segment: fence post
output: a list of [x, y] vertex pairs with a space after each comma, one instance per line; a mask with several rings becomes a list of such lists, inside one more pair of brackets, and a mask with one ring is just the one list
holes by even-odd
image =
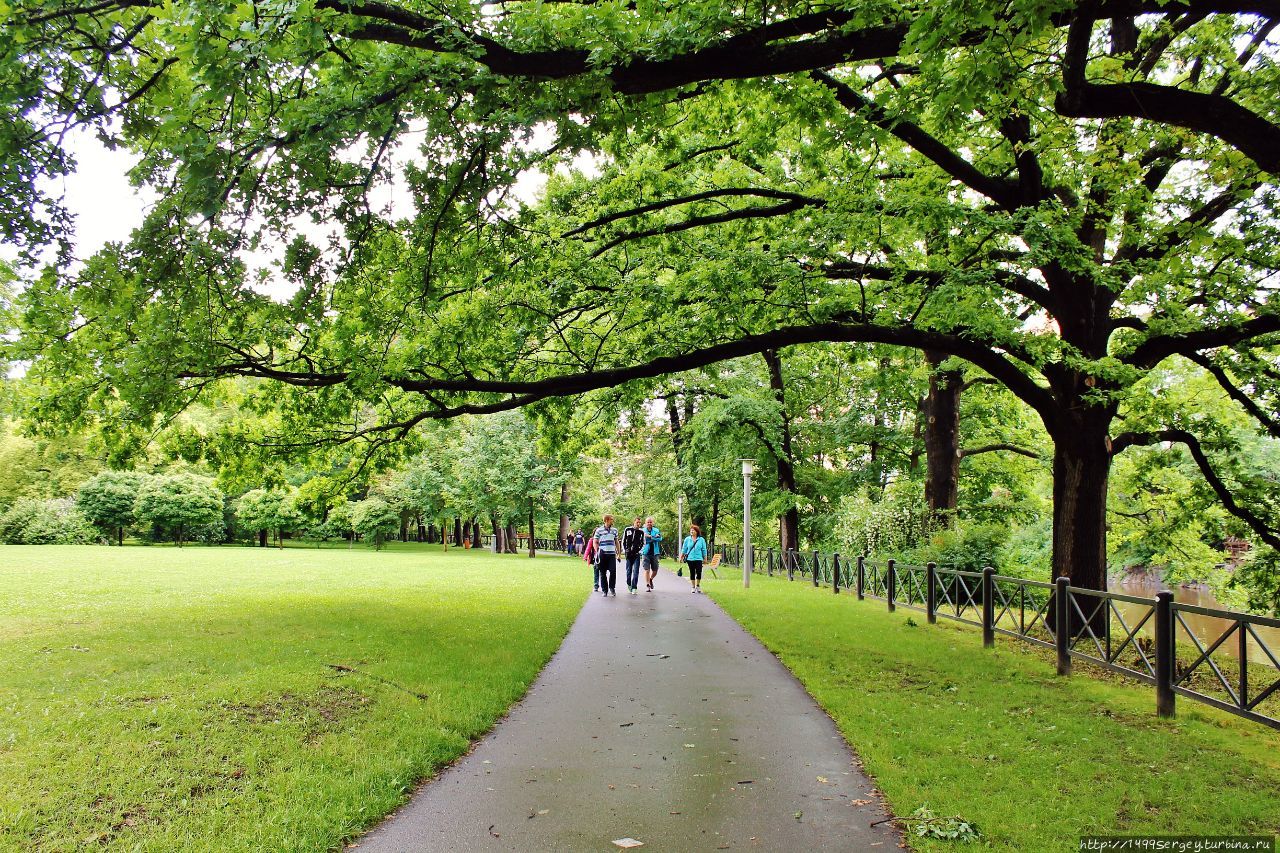
[[1069, 578], [1060, 577], [1055, 580], [1055, 642], [1057, 653], [1057, 674], [1061, 676], [1071, 675], [1070, 638], [1068, 588], [1070, 584]]
[[773, 575], [774, 565], [774, 558], [773, 549], [769, 548], [766, 553], [767, 573], [770, 577]]
[[795, 564], [799, 553], [792, 549], [783, 552], [787, 565], [788, 578], [790, 581], [794, 581]]
[[832, 567], [833, 589], [833, 594], [838, 594], [840, 590], [840, 560], [838, 552], [832, 554]]
[[937, 624], [937, 568], [935, 562], [928, 562], [926, 566], [927, 580], [926, 610], [928, 624]]
[[820, 586], [820, 561], [819, 553], [816, 549], [813, 553], [812, 567], [811, 568], [812, 582], [814, 587]]
[[894, 612], [896, 609], [895, 602], [897, 581], [895, 565], [895, 559], [888, 559], [886, 562], [886, 590], [887, 604], [889, 612]]
[[858, 600], [864, 600], [865, 576], [865, 555], [859, 555], [856, 559], [856, 595]]
[[982, 622], [983, 644], [985, 648], [994, 647], [995, 638], [994, 629], [994, 584], [993, 577], [995, 570], [991, 567], [985, 567], [983, 571], [982, 584]]
[[1175, 694], [1173, 689], [1175, 674], [1175, 635], [1173, 617], [1173, 593], [1165, 590], [1157, 593], [1155, 608], [1155, 676], [1157, 713], [1161, 718], [1172, 718], [1175, 714]]

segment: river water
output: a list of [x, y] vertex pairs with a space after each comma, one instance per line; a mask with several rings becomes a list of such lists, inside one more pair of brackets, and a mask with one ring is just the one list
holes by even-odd
[[[1191, 613], [1182, 612], [1182, 618], [1205, 648], [1233, 625], [1232, 621]], [[1119, 581], [1113, 580], [1110, 589], [1114, 592], [1154, 599], [1157, 592], [1167, 587], [1156, 579], [1140, 576], [1127, 576]], [[1194, 587], [1173, 587], [1174, 602], [1210, 608], [1225, 609], [1208, 590]], [[1255, 625], [1254, 630], [1276, 657], [1280, 659], [1280, 629]], [[1141, 619], [1148, 608], [1124, 602], [1116, 602], [1127, 623], [1131, 626]], [[1249, 636], [1247, 655], [1249, 662], [1271, 664], [1270, 658], [1253, 638]], [[1239, 658], [1238, 637], [1233, 635], [1213, 654]], [[1191, 645], [1182, 628], [1175, 620], [1176, 641], [1184, 654]], [[1150, 637], [1153, 625], [1150, 620], [1141, 633]]]

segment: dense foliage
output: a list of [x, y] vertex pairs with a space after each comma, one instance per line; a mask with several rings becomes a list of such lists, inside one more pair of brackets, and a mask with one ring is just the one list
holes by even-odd
[[[202, 459], [251, 487], [278, 488], [292, 466], [351, 470], [408, 525], [481, 518], [506, 536], [573, 500], [575, 405], [627, 430], [608, 454], [651, 453], [657, 410], [667, 409], [673, 464], [642, 482], [646, 499], [688, 494], [692, 512], [715, 528], [736, 487], [735, 456], [765, 456], [772, 467], [760, 506], [786, 548], [831, 537], [843, 498], [873, 503], [898, 479], [920, 480], [930, 528], [1049, 525], [1049, 573], [1101, 588], [1109, 563], [1167, 565], [1177, 578], [1203, 577], [1229, 536], [1280, 547], [1270, 445], [1279, 436], [1276, 276], [1280, 266], [1280, 102], [1274, 2], [798, 3], [453, 3], [447, 11], [410, 4], [315, 2], [292, 5], [17, 0], [0, 43], [4, 236], [24, 260], [10, 357], [29, 362], [22, 412], [44, 431], [96, 426], [116, 462], [137, 451], [157, 426], [236, 387], [252, 419], [213, 418], [170, 433], [174, 453], [189, 463]], [[139, 156], [133, 177], [158, 195], [143, 226], [127, 241], [74, 263], [54, 180], [75, 167], [70, 132], [86, 129]], [[528, 407], [540, 428], [537, 454], [508, 427], [476, 427], [445, 466], [430, 422]], [[504, 480], [475, 476], [489, 452], [503, 455]], [[400, 465], [402, 480], [369, 480], [364, 469]], [[604, 463], [590, 490], [621, 482]], [[1202, 393], [1185, 393], [1169, 377], [1190, 377]], [[1220, 509], [1183, 523], [1209, 497]], [[517, 188], [534, 178], [545, 186], [536, 199]], [[313, 501], [317, 523], [337, 493]], [[58, 249], [43, 269], [33, 262], [45, 246]], [[1007, 547], [1037, 555], [1015, 532]]]

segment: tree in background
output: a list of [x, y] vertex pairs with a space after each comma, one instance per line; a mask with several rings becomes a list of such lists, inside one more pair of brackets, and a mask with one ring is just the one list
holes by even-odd
[[304, 518], [297, 508], [295, 493], [276, 489], [255, 489], [242, 496], [236, 503], [236, 522], [245, 529], [257, 531], [259, 546], [266, 547], [269, 534], [274, 536], [277, 544], [282, 547], [281, 532], [297, 530], [304, 524]]
[[401, 518], [400, 511], [385, 500], [378, 497], [372, 497], [353, 503], [351, 511], [351, 524], [354, 531], [373, 542], [376, 550], [381, 550], [387, 537], [398, 532]]
[[113, 538], [122, 546], [125, 529], [133, 525], [137, 519], [136, 508], [139, 493], [147, 477], [142, 474], [131, 471], [105, 471], [87, 480], [76, 492], [76, 504], [83, 515], [106, 533], [108, 541]]
[[224, 524], [224, 496], [211, 479], [192, 474], [175, 474], [152, 477], [145, 481], [139, 490], [135, 510], [138, 522], [149, 526], [171, 539], [182, 546], [193, 532], [199, 532], [200, 528], [217, 528]]

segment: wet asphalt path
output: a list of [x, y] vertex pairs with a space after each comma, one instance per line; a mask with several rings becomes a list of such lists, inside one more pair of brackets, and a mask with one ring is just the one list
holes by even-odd
[[899, 838], [887, 824], [871, 829], [868, 824], [885, 816], [882, 803], [832, 723], [785, 668], [707, 596], [690, 594], [686, 583], [663, 570], [655, 593], [589, 599], [563, 644], [524, 699], [473, 751], [419, 790], [408, 804], [357, 843], [359, 851], [617, 851], [616, 839], [632, 838], [644, 843], [643, 851], [757, 850], [794, 852], [816, 850], [896, 850]]

